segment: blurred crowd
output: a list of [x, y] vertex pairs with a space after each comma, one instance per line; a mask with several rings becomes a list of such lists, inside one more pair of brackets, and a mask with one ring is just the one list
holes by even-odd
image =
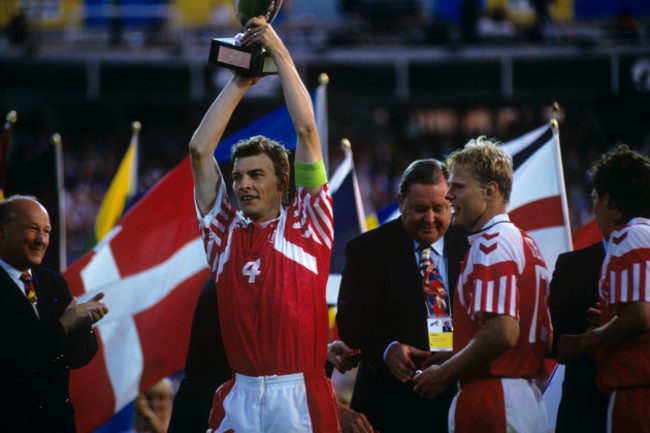
[[[321, 50], [331, 47], [359, 45], [396, 44], [457, 46], [461, 44], [492, 43], [566, 42], [586, 44], [631, 43], [645, 43], [650, 35], [647, 8], [640, 7], [642, 0], [636, 0], [618, 5], [603, 2], [607, 11], [590, 16], [582, 11], [574, 13], [567, 11], [574, 4], [565, 0], [540, 0], [500, 2], [487, 2], [483, 0], [459, 0], [444, 2], [428, 0], [339, 0], [326, 6], [319, 5], [324, 1], [310, 2], [311, 7], [285, 0], [274, 23], [289, 45], [302, 45]], [[241, 29], [231, 0], [206, 0], [189, 5], [178, 0], [152, 0], [145, 2], [126, 0], [112, 0], [106, 3], [84, 0], [77, 11], [56, 5], [58, 1], [36, 2], [25, 0], [8, 0], [7, 6], [0, 9], [0, 23], [4, 28], [0, 46], [21, 47], [32, 53], [45, 45], [60, 49], [90, 45], [98, 49], [102, 44], [114, 48], [147, 48], [162, 47], [177, 52], [204, 44], [209, 38], [230, 36]], [[58, 26], [65, 26], [58, 34], [50, 30]], [[329, 11], [323, 17], [321, 9]], [[12, 2], [17, 5], [12, 12]]]
[[[624, 110], [612, 109], [620, 118], [603, 119], [610, 114], [584, 103], [562, 108], [554, 114], [549, 106], [532, 104], [523, 106], [477, 107], [425, 107], [394, 109], [379, 106], [347, 112], [345, 119], [337, 119], [335, 107], [330, 107], [329, 148], [330, 173], [334, 171], [342, 159], [339, 143], [343, 137], [351, 140], [357, 175], [367, 216], [395, 202], [400, 174], [412, 160], [425, 157], [445, 158], [451, 151], [463, 145], [468, 138], [480, 134], [506, 141], [512, 140], [545, 124], [554, 116], [560, 123], [560, 138], [572, 229], [582, 226], [593, 218], [589, 193], [586, 189], [586, 171], [597, 155], [623, 141], [645, 154], [650, 153], [650, 130], [640, 122], [635, 130], [624, 122], [634, 123], [634, 118]], [[105, 134], [101, 140], [96, 133], [87, 132], [83, 149], [71, 148], [64, 151], [68, 264], [80, 257], [91, 232], [100, 205], [129, 142], [129, 130], [119, 134]], [[185, 157], [192, 130], [144, 123], [140, 143], [139, 189], [142, 195]], [[116, 125], [115, 130], [124, 129]]]

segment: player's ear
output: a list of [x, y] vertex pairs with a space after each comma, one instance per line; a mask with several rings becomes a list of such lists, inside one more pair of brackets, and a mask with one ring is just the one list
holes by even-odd
[[497, 183], [493, 181], [490, 181], [486, 186], [485, 192], [487, 200], [492, 200], [496, 198], [497, 197], [499, 192], [499, 188]]

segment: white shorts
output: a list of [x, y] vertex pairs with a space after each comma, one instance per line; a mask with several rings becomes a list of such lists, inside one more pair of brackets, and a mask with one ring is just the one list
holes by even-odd
[[233, 431], [237, 433], [256, 432], [276, 433], [339, 432], [340, 425], [335, 397], [331, 384], [322, 371], [317, 374], [306, 374], [300, 373], [277, 376], [268, 376], [252, 377], [239, 374], [218, 389], [215, 395], [208, 433], [227, 433]]

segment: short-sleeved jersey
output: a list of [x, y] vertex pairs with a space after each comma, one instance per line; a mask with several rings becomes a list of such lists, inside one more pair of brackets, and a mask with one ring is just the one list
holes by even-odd
[[[601, 324], [607, 324], [617, 313], [617, 308], [621, 303], [640, 302], [650, 302], [650, 219], [634, 218], [623, 228], [611, 234], [606, 255], [601, 269], [600, 288], [600, 296], [602, 305]], [[650, 386], [650, 333], [645, 333], [627, 341], [598, 350], [598, 369], [597, 382], [603, 391], [609, 392], [614, 389], [630, 387]]]
[[217, 290], [222, 337], [232, 371], [250, 376], [280, 375], [320, 370], [325, 366], [328, 336], [326, 289], [333, 235], [332, 199], [325, 184], [319, 195], [310, 195], [305, 188], [298, 187], [289, 208], [282, 210], [278, 218], [262, 225], [248, 221], [228, 200], [224, 181], [220, 181], [216, 203], [212, 210], [203, 218], [199, 217], [201, 231], [209, 267], [214, 277]]
[[546, 353], [547, 341], [552, 332], [548, 303], [548, 272], [542, 255], [532, 238], [512, 224], [505, 213], [492, 218], [480, 232], [469, 236], [470, 247], [462, 267], [454, 303], [454, 353], [458, 353], [471, 341], [482, 326], [479, 320], [479, 312], [512, 316], [519, 321], [520, 333], [516, 345], [490, 364], [487, 371], [479, 372], [478, 377], [532, 378], [537, 376]]

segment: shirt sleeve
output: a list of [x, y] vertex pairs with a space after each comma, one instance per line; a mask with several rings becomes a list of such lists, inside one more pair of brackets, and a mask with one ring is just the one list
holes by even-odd
[[306, 242], [312, 243], [325, 246], [331, 252], [334, 233], [333, 224], [333, 204], [328, 185], [325, 184], [318, 195], [310, 195], [305, 187], [298, 187], [296, 191], [295, 206], [288, 210], [293, 213], [292, 218], [293, 228], [299, 228]]
[[645, 301], [650, 303], [650, 230], [641, 230], [633, 226], [622, 231], [613, 233], [610, 244], [610, 256], [606, 266], [604, 278], [608, 289], [605, 297], [610, 304]]
[[472, 249], [472, 261], [474, 265], [469, 296], [470, 301], [467, 305], [468, 314], [472, 317], [481, 312], [502, 315], [508, 315], [519, 319], [519, 307], [518, 302], [519, 298], [517, 286], [520, 273], [519, 265], [524, 259], [523, 252], [518, 251], [512, 241], [500, 234], [498, 237], [490, 239], [482, 237], [477, 241], [477, 248]]
[[213, 272], [216, 268], [219, 258], [220, 251], [223, 251], [224, 244], [229, 227], [237, 215], [236, 209], [233, 207], [228, 198], [224, 182], [220, 180], [217, 186], [217, 196], [214, 206], [206, 215], [202, 217], [195, 199], [195, 205], [205, 252], [209, 268]]

